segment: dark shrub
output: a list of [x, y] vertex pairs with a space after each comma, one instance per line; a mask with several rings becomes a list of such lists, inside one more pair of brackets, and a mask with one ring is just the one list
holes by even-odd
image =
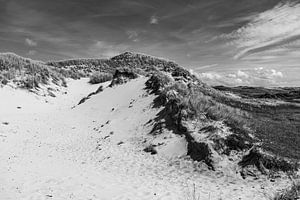
[[145, 152], [150, 153], [151, 153], [151, 155], [157, 154], [157, 152], [154, 145], [150, 145], [144, 149]]
[[123, 84], [127, 82], [132, 79], [134, 79], [138, 77], [138, 75], [135, 71], [131, 69], [126, 67], [124, 67], [116, 69], [115, 73], [113, 77], [113, 79], [110, 85], [109, 86], [109, 87], [113, 87], [114, 85]]
[[28, 76], [23, 82], [23, 88], [30, 89], [32, 89], [38, 87], [39, 85], [37, 78], [33, 76]]
[[1, 80], [1, 84], [6, 85], [8, 82], [9, 81], [5, 78]]

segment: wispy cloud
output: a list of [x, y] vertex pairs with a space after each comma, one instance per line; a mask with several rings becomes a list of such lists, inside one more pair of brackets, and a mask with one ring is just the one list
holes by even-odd
[[150, 17], [150, 24], [158, 24], [158, 17], [155, 15], [154, 15]]
[[30, 46], [31, 47], [37, 46], [37, 42], [32, 40], [28, 38], [26, 38], [25, 41], [26, 45]]
[[218, 66], [218, 64], [210, 64], [212, 65], [207, 65], [196, 67], [195, 70], [201, 70], [210, 68]]
[[247, 55], [255, 53], [264, 51], [285, 45], [288, 50], [288, 46], [300, 40], [300, 3], [293, 3], [289, 1], [285, 3], [280, 3], [273, 8], [259, 14], [251, 21], [242, 27], [225, 36], [228, 39], [232, 39], [234, 40], [230, 43], [235, 46], [239, 51], [234, 58], [238, 59]]
[[137, 31], [131, 30], [127, 31], [126, 32], [127, 36], [128, 34], [128, 39], [133, 40], [131, 41], [138, 42], [139, 40], [138, 35], [139, 35]]

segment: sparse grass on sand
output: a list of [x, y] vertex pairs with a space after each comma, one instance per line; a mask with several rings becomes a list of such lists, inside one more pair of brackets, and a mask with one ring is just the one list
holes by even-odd
[[21, 57], [11, 53], [6, 53], [4, 54], [0, 54], [0, 83], [5, 85], [11, 82], [15, 83], [19, 87], [29, 89], [37, 88], [41, 84], [48, 84], [50, 81], [57, 85], [67, 86], [63, 75], [56, 70], [55, 68], [44, 65], [42, 62], [35, 61]]
[[187, 200], [201, 200], [200, 197], [199, 193], [198, 195], [197, 193], [195, 184], [194, 183], [192, 189], [189, 189], [188, 192], [186, 199]]

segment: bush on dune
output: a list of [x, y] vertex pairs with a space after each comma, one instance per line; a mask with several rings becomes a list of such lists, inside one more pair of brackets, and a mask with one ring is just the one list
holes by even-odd
[[138, 74], [137, 74], [135, 69], [133, 69], [126, 67], [120, 67], [118, 68], [117, 68], [113, 76], [113, 78], [109, 86], [110, 87], [112, 87], [116, 85], [123, 84], [127, 82], [132, 79], [138, 78]]
[[106, 73], [96, 72], [90, 76], [90, 78], [89, 83], [93, 84], [97, 84], [112, 80], [113, 79], [113, 75], [109, 73]]
[[[162, 94], [163, 93], [167, 93], [167, 86], [172, 83], [173, 83], [174, 80], [169, 76], [166, 74], [162, 72], [158, 71], [151, 76], [146, 83], [146, 85], [147, 89], [151, 89], [153, 93], [158, 93], [158, 92]], [[165, 91], [166, 92], [162, 92], [163, 88]]]

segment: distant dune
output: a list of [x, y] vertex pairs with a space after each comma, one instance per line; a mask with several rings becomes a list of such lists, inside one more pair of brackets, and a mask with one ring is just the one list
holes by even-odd
[[218, 86], [213, 87], [221, 91], [226, 91], [231, 92], [245, 98], [252, 98], [267, 99], [280, 100], [288, 102], [300, 103], [300, 87], [292, 87], [272, 88], [254, 87], [244, 86], [234, 87]]

